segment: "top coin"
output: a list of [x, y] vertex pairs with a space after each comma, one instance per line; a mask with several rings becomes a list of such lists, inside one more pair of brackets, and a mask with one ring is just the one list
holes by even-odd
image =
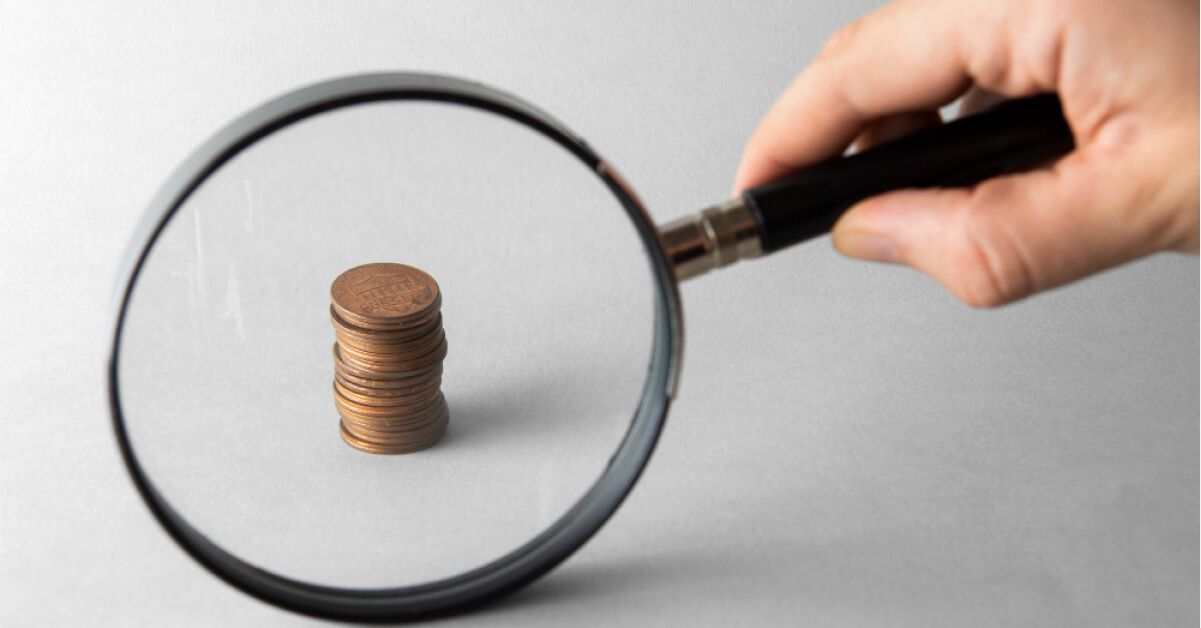
[[331, 287], [331, 297], [336, 308], [366, 319], [382, 322], [410, 319], [428, 313], [430, 307], [437, 305], [439, 290], [436, 281], [428, 274], [414, 267], [392, 263], [371, 263], [351, 269], [337, 277]]

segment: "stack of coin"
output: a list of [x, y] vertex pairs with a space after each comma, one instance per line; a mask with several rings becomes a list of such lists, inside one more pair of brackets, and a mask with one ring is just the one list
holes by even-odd
[[417, 268], [394, 263], [375, 263], [357, 267], [343, 273], [332, 283], [330, 312], [336, 336], [333, 353], [335, 367], [334, 390], [335, 405], [341, 417], [340, 428], [342, 439], [355, 448], [372, 453], [389, 454], [411, 453], [430, 447], [443, 437], [450, 413], [440, 389], [443, 362], [448, 349], [442, 325], [440, 289], [432, 277]]

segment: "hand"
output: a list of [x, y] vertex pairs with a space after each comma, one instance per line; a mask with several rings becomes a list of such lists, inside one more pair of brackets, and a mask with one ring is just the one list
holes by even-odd
[[867, 199], [849, 210], [833, 228], [833, 244], [847, 256], [908, 264], [936, 279], [963, 301], [974, 306], [997, 306], [1160, 250], [1198, 251], [1198, 4], [1191, 0], [900, 0], [842, 29], [778, 100], [748, 142], [734, 186], [741, 191], [840, 153], [852, 142], [860, 148], [939, 122], [937, 108], [967, 93], [963, 107], [969, 110], [996, 96], [1016, 97], [1058, 91], [1078, 148], [1042, 169], [987, 180], [970, 188], [898, 191]]

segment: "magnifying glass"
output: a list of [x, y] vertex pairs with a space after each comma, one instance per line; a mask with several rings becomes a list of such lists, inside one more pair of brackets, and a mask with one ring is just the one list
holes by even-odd
[[[200, 147], [175, 171], [150, 204], [125, 260], [112, 311], [108, 383], [113, 424], [125, 463], [146, 505], [178, 545], [218, 578], [266, 602], [312, 616], [359, 621], [411, 620], [457, 612], [516, 590], [552, 569], [594, 535], [629, 493], [653, 451], [678, 382], [683, 333], [677, 282], [743, 259], [771, 253], [827, 232], [840, 214], [858, 200], [892, 189], [966, 184], [1044, 162], [1072, 150], [1072, 137], [1054, 94], [1030, 97], [847, 157], [832, 160], [658, 228], [618, 172], [564, 125], [519, 98], [482, 85], [444, 76], [392, 73], [357, 76], [316, 84], [272, 100], [233, 122]], [[370, 319], [331, 311], [331, 284], [350, 270], [374, 263], [417, 268], [437, 286], [445, 355], [440, 354], [438, 388], [448, 412], [436, 442], [400, 455], [376, 455], [348, 445], [339, 435], [347, 380], [330, 344], [348, 329], [370, 340]], [[416, 289], [367, 272], [355, 289], [387, 307], [422, 305]], [[345, 353], [371, 356], [370, 344], [349, 343]]]

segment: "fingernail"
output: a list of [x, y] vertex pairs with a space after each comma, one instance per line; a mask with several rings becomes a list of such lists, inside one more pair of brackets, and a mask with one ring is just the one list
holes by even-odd
[[893, 241], [886, 236], [876, 233], [859, 231], [848, 233], [837, 239], [835, 243], [838, 249], [849, 256], [872, 261], [891, 263], [897, 263], [901, 261], [899, 250]]

